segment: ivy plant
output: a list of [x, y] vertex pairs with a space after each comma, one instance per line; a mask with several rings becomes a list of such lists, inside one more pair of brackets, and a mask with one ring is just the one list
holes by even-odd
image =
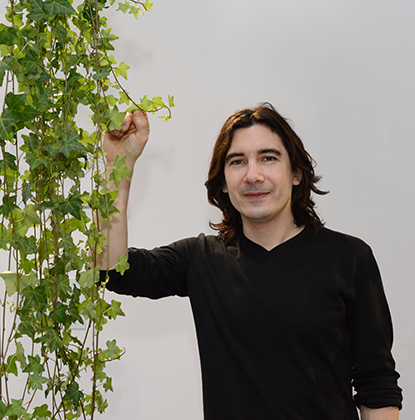
[[[97, 412], [102, 413], [107, 407], [105, 392], [113, 390], [111, 378], [105, 373], [106, 364], [123, 355], [115, 340], [109, 340], [103, 345], [99, 340], [102, 329], [108, 321], [124, 315], [118, 301], [105, 299], [105, 286], [99, 283], [99, 272], [95, 264], [97, 253], [101, 252], [104, 238], [100, 233], [99, 219], [111, 218], [117, 210], [113, 205], [116, 192], [108, 190], [105, 178], [105, 166], [101, 144], [103, 131], [118, 128], [126, 112], [139, 108], [149, 112], [165, 111], [161, 118], [168, 120], [174, 105], [172, 96], [165, 101], [160, 96], [150, 99], [146, 96], [135, 102], [121, 84], [120, 79], [127, 78], [128, 65], [115, 59], [113, 43], [117, 38], [108, 26], [103, 12], [114, 5], [114, 0], [85, 0], [74, 5], [71, 0], [10, 0], [5, 12], [5, 24], [0, 24], [0, 83], [4, 97], [0, 120], [0, 254], [7, 260], [7, 270], [0, 274], [4, 284], [4, 296], [0, 296], [1, 312], [0, 341], [0, 378], [1, 384], [0, 419], [92, 419]], [[118, 4], [118, 10], [137, 18], [153, 6], [149, 1], [128, 0]], [[113, 168], [112, 179], [116, 182], [129, 174], [121, 158]], [[87, 109], [94, 129], [81, 128], [79, 115]], [[128, 263], [121, 257], [118, 269], [125, 270]], [[23, 384], [17, 391], [14, 383]]]

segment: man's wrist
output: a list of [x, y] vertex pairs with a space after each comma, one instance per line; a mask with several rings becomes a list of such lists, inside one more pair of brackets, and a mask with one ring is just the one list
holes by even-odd
[[[125, 166], [133, 173], [134, 168], [136, 160], [132, 160], [126, 159], [125, 162]], [[114, 161], [110, 161], [106, 160], [105, 165], [106, 170], [108, 171], [112, 171], [114, 168]]]

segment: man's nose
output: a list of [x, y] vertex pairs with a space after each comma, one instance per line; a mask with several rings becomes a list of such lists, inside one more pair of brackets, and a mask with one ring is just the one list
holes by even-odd
[[245, 182], [251, 184], [260, 183], [264, 182], [264, 177], [262, 169], [258, 163], [254, 162], [256, 163], [249, 163], [247, 166], [247, 171], [245, 177]]

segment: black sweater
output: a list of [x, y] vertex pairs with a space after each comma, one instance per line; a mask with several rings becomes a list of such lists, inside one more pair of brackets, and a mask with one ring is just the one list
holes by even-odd
[[269, 251], [252, 242], [240, 233], [233, 245], [227, 247], [219, 237], [202, 235], [149, 251], [130, 248], [129, 253], [130, 268], [123, 277], [111, 270], [107, 288], [118, 293], [155, 299], [172, 295], [189, 296], [195, 321], [202, 369], [205, 420], [353, 420], [358, 419], [356, 406], [363, 405], [373, 408], [401, 405], [401, 391], [397, 384], [398, 375], [391, 355], [392, 335], [391, 319], [378, 268], [369, 246], [359, 239], [323, 228], [318, 234], [312, 235], [304, 229], [300, 234]]

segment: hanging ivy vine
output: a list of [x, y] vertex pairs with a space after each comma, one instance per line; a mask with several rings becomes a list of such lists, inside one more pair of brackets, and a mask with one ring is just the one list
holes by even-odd
[[[150, 99], [145, 96], [136, 103], [120, 83], [121, 78], [127, 78], [128, 65], [117, 62], [113, 55], [113, 43], [117, 38], [108, 27], [103, 11], [113, 5], [114, 0], [85, 0], [75, 7], [71, 0], [10, 0], [5, 15], [7, 24], [0, 24], [0, 84], [5, 95], [0, 120], [0, 256], [8, 259], [7, 268], [0, 276], [4, 281], [4, 296], [0, 298], [1, 308], [0, 378], [1, 382], [0, 419], [92, 419], [97, 411], [102, 413], [108, 405], [104, 393], [112, 390], [112, 380], [105, 372], [106, 363], [123, 355], [115, 340], [100, 344], [99, 337], [104, 325], [110, 320], [123, 315], [119, 302], [105, 300], [105, 286], [98, 284], [98, 271], [94, 263], [105, 239], [99, 234], [98, 215], [109, 219], [117, 210], [113, 205], [116, 193], [106, 188], [101, 138], [104, 130], [117, 128], [128, 111], [139, 108], [151, 112], [166, 110], [162, 118], [168, 120], [174, 103], [170, 96], [165, 103], [160, 96]], [[118, 10], [137, 17], [152, 7], [151, 3], [131, 0], [118, 5]], [[89, 131], [78, 124], [80, 105], [89, 109], [94, 129]], [[129, 175], [120, 160], [113, 171], [114, 180]], [[23, 385], [16, 391], [15, 382]]]

